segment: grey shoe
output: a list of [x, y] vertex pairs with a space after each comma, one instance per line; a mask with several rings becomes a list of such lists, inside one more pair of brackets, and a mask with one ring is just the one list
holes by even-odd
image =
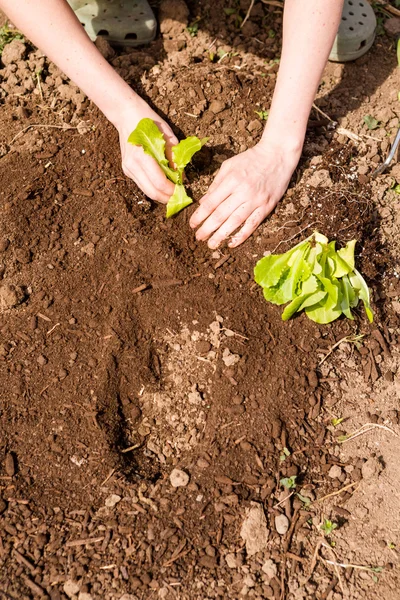
[[366, 53], [371, 47], [374, 41], [375, 37], [377, 23], [374, 11], [367, 0], [345, 0], [340, 26], [329, 58], [330, 61], [339, 62], [345, 62], [357, 59]]
[[153, 11], [146, 0], [67, 0], [92, 40], [99, 36], [103, 37], [113, 44], [128, 46], [136, 46], [149, 43], [155, 38], [157, 23]]

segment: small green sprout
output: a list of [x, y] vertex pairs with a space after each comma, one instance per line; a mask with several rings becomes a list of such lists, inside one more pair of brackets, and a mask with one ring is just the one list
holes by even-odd
[[392, 542], [388, 542], [387, 544], [389, 549], [396, 549], [396, 544]]
[[258, 116], [261, 120], [266, 121], [268, 120], [269, 114], [269, 110], [262, 110], [258, 111], [254, 111]]
[[280, 462], [284, 462], [285, 461], [287, 457], [289, 457], [291, 453], [290, 452], [286, 447], [284, 447], [280, 455]]
[[365, 116], [364, 116], [363, 120], [369, 130], [373, 130], [378, 128], [379, 126], [379, 121], [371, 115], [367, 115]]
[[331, 419], [331, 423], [333, 427], [336, 427], [342, 423], [344, 419], [344, 417], [340, 418], [335, 418], [335, 417]]
[[306, 509], [310, 506], [311, 502], [310, 498], [309, 498], [306, 496], [301, 495], [300, 493], [296, 493], [296, 495], [299, 499], [304, 505]]
[[276, 33], [273, 29], [269, 29], [268, 33], [268, 37], [271, 39], [272, 39], [276, 37]]
[[291, 476], [293, 477], [284, 478], [280, 479], [280, 484], [286, 488], [286, 489], [291, 490], [296, 488], [296, 476]]
[[196, 37], [198, 33], [199, 27], [199, 23], [201, 19], [202, 18], [198, 18], [191, 22], [190, 25], [186, 28], [188, 32], [192, 37]]
[[334, 530], [338, 528], [338, 525], [334, 522], [330, 520], [326, 519], [325, 519], [323, 523], [319, 526], [324, 532], [326, 536], [327, 536], [331, 535]]

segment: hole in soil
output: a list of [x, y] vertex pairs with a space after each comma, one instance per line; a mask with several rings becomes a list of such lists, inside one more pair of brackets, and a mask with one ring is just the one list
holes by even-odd
[[103, 29], [99, 31], [97, 35], [105, 36], [109, 36], [109, 32], [107, 30]]
[[137, 34], [133, 33], [129, 33], [125, 35], [125, 39], [129, 39], [136, 40], [137, 38]]

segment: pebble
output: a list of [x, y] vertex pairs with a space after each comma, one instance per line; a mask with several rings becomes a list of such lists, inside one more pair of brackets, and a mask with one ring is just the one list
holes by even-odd
[[289, 521], [287, 517], [283, 514], [281, 514], [275, 517], [275, 527], [278, 534], [282, 535], [282, 536], [286, 534], [289, 528]]
[[217, 562], [215, 557], [207, 556], [209, 555], [205, 555], [200, 558], [199, 563], [202, 566], [210, 569], [214, 569], [217, 565]]
[[42, 366], [46, 365], [48, 361], [46, 357], [43, 355], [39, 355], [37, 359], [38, 364], [41, 366]]
[[266, 577], [268, 584], [270, 580], [277, 575], [277, 567], [275, 563], [270, 559], [269, 559], [264, 562], [264, 563], [262, 567], [262, 570]]
[[4, 284], [0, 286], [0, 310], [10, 309], [15, 307], [22, 302], [24, 297], [24, 293], [21, 287], [10, 285], [12, 284]]
[[212, 348], [212, 344], [205, 340], [201, 340], [196, 343], [196, 350], [200, 355], [207, 354]]
[[64, 584], [63, 588], [66, 595], [70, 598], [71, 598], [79, 593], [80, 587], [77, 582], [76, 582], [72, 580], [67, 580]]
[[221, 112], [226, 109], [226, 104], [220, 100], [214, 100], [210, 103], [209, 110], [215, 114], [217, 114]]
[[189, 482], [190, 477], [189, 476], [186, 472], [180, 469], [174, 468], [170, 475], [170, 482], [171, 484], [174, 488], [183, 487], [187, 486]]
[[121, 501], [121, 496], [120, 496], [116, 494], [111, 494], [110, 496], [106, 498], [105, 502], [105, 506], [109, 508], [111, 508]]
[[328, 476], [333, 479], [339, 479], [342, 475], [342, 469], [337, 465], [333, 465], [330, 469], [328, 473]]
[[12, 477], [15, 475], [16, 469], [15, 461], [13, 456], [11, 453], [7, 453], [5, 458], [4, 465], [5, 471], [8, 476]]
[[246, 545], [246, 551], [248, 556], [251, 556], [265, 549], [268, 542], [269, 532], [263, 507], [261, 504], [252, 502], [252, 506], [246, 509], [246, 517], [241, 528], [240, 534]]
[[232, 569], [235, 568], [237, 568], [237, 562], [236, 555], [233, 553], [229, 553], [225, 555], [225, 560], [226, 562], [228, 567]]
[[197, 462], [197, 466], [202, 469], [208, 468], [210, 465], [210, 463], [206, 460], [202, 458], [199, 458]]
[[10, 243], [8, 239], [6, 238], [2, 238], [4, 239], [0, 239], [0, 252], [5, 252], [8, 248]]

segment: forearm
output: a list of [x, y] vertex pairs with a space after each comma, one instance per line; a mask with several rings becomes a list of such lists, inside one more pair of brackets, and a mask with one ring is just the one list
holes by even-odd
[[309, 115], [316, 92], [339, 26], [344, 0], [285, 0], [283, 35], [283, 45], [279, 71], [269, 117], [262, 139], [268, 143], [272, 140], [283, 140], [288, 144], [288, 148], [301, 153]]
[[143, 102], [135, 92], [128, 86], [103, 57], [89, 38], [70, 7], [65, 0], [0, 0], [0, 7], [12, 22], [62, 70], [100, 109], [115, 126], [120, 122], [122, 113], [127, 110], [127, 106], [134, 108], [135, 104]]

